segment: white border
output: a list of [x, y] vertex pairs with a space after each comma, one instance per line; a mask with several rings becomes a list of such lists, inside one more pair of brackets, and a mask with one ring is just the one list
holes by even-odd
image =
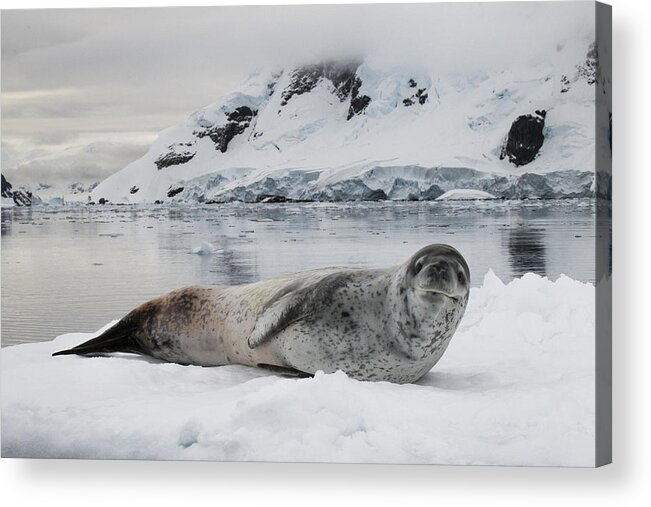
[[[192, 507], [196, 505], [233, 506], [249, 505], [295, 507], [355, 505], [436, 506], [460, 505], [541, 506], [589, 505], [594, 506], [651, 505], [650, 433], [651, 339], [649, 328], [650, 281], [649, 194], [651, 190], [650, 136], [651, 109], [649, 105], [651, 29], [647, 24], [650, 9], [646, 0], [613, 0], [614, 81], [614, 282], [613, 286], [614, 404], [614, 463], [598, 470], [586, 469], [416, 466], [256, 464], [245, 463], [125, 462], [53, 460], [0, 460], [0, 497], [4, 505], [73, 505], [88, 506], [143, 505]], [[323, 2], [285, 0], [281, 2], [258, 0], [253, 2], [221, 1], [155, 1], [119, 2], [66, 0], [56, 2], [57, 7], [261, 4], [348, 3], [334, 0]], [[50, 2], [27, 0], [0, 0], [0, 8], [32, 8], [53, 7]]]

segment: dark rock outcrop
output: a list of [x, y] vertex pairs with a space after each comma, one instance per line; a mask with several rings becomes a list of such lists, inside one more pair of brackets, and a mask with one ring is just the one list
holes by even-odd
[[12, 187], [11, 183], [8, 182], [4, 176], [5, 175], [0, 175], [1, 179], [1, 196], [5, 198], [12, 198], [13, 196], [12, 191]]
[[248, 125], [244, 125], [232, 122], [225, 124], [225, 125], [214, 127], [202, 134], [198, 134], [199, 138], [207, 136], [215, 143], [215, 148], [223, 153], [227, 151], [228, 146], [231, 140], [236, 136], [242, 133]]
[[32, 192], [27, 190], [21, 189], [14, 190], [12, 184], [5, 179], [4, 175], [0, 175], [1, 177], [1, 193], [2, 197], [7, 198], [11, 198], [16, 206], [31, 206], [33, 201], [33, 196]]
[[334, 62], [330, 61], [314, 65], [305, 66], [294, 70], [291, 75], [290, 84], [283, 90], [282, 95], [281, 106], [285, 106], [292, 97], [310, 92], [318, 83], [322, 79], [327, 79], [331, 81], [335, 89], [335, 92], [341, 102], [347, 99], [350, 95], [355, 82], [355, 74], [359, 64], [358, 62]]
[[573, 83], [583, 80], [589, 85], [594, 85], [598, 81], [600, 72], [599, 67], [598, 47], [597, 47], [596, 43], [592, 43], [589, 48], [584, 61], [580, 64], [576, 65], [576, 72], [571, 81], [567, 75], [561, 75], [561, 93], [567, 93], [571, 88]]
[[[417, 103], [423, 105], [427, 102], [428, 98], [427, 88], [418, 88], [416, 92], [409, 97], [405, 98], [402, 102], [405, 107], [409, 107]], [[417, 88], [418, 84], [415, 80], [410, 78], [407, 85], [411, 88]]]
[[167, 195], [170, 198], [178, 194], [184, 190], [184, 186], [172, 185], [168, 188]]
[[354, 81], [351, 92], [351, 101], [350, 106], [348, 111], [347, 120], [349, 120], [354, 116], [362, 113], [367, 107], [371, 100], [369, 96], [365, 95], [359, 95], [359, 90], [362, 84], [360, 77], [355, 76]]
[[131, 187], [129, 191], [131, 193], [129, 194], [134, 194], [138, 192], [139, 191], [139, 187], [138, 187], [134, 185], [134, 186]]
[[273, 81], [269, 82], [267, 85], [267, 92], [269, 97], [273, 95], [275, 92], [276, 87], [278, 80], [282, 74], [283, 73], [282, 71], [273, 75]]
[[342, 64], [330, 63], [325, 65], [324, 77], [332, 82], [335, 88], [335, 93], [341, 101], [339, 102], [344, 102], [351, 94], [355, 84], [357, 76], [356, 75], [357, 68], [359, 67], [359, 62], [349, 62]]
[[500, 159], [508, 157], [509, 161], [517, 166], [525, 165], [534, 160], [543, 144], [544, 138], [543, 132], [546, 113], [544, 110], [538, 110], [536, 115], [523, 115], [518, 117], [512, 124], [508, 134], [507, 140], [501, 151]]
[[31, 191], [19, 189], [13, 191], [13, 197], [14, 203], [18, 206], [32, 206], [34, 197]]
[[226, 152], [229, 144], [234, 137], [244, 132], [249, 127], [253, 117], [257, 115], [257, 110], [253, 110], [246, 106], [242, 106], [229, 113], [225, 113], [226, 117], [227, 123], [220, 125], [214, 125], [204, 130], [192, 132], [199, 138], [208, 136], [215, 144], [216, 149], [223, 153]]
[[577, 66], [577, 70], [576, 79], [585, 79], [588, 85], [592, 85], [597, 82], [598, 68], [598, 49], [596, 43], [592, 43], [589, 48], [588, 52], [587, 52], [585, 61], [581, 64]]
[[570, 84], [571, 84], [569, 79], [566, 75], [562, 75], [560, 80], [561, 82], [561, 88], [560, 93], [565, 93], [569, 91], [571, 87]]
[[258, 113], [247, 106], [240, 106], [230, 113], [227, 114], [227, 118], [229, 122], [234, 122], [241, 123], [250, 122], [253, 117]]
[[320, 65], [313, 65], [311, 66], [307, 66], [294, 70], [291, 77], [290, 84], [283, 90], [282, 95], [281, 106], [285, 106], [292, 97], [310, 92], [317, 84], [323, 75], [323, 71]]
[[189, 150], [185, 148], [192, 145], [192, 143], [171, 144], [168, 148], [168, 152], [158, 157], [158, 158], [155, 162], [158, 170], [171, 166], [183, 164], [188, 162], [194, 157], [197, 152]]
[[371, 100], [369, 96], [365, 95], [360, 95], [362, 96], [355, 97], [351, 99], [351, 104], [348, 113], [347, 120], [350, 120], [353, 116], [361, 114], [367, 107]]

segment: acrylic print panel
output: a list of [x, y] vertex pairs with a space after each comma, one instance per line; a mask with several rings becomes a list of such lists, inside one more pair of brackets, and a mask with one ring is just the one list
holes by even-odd
[[610, 462], [611, 105], [610, 7], [590, 2], [492, 3], [2, 11], [2, 457], [187, 460], [594, 466]]

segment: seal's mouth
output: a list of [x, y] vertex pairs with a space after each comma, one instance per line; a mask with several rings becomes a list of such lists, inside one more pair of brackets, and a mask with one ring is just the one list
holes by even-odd
[[453, 295], [439, 289], [429, 289], [418, 287], [414, 288], [420, 292], [439, 295], [443, 296], [454, 301], [458, 301], [460, 296], [458, 295]]

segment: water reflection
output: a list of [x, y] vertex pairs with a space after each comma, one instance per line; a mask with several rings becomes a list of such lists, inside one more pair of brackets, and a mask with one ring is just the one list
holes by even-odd
[[171, 207], [173, 208], [167, 208], [167, 219], [173, 221], [184, 221], [187, 214], [184, 208]]
[[3, 210], [1, 217], [1, 225], [0, 234], [3, 236], [10, 234], [12, 229], [13, 218], [13, 214], [7, 211]]
[[509, 264], [514, 275], [521, 276], [529, 271], [543, 276], [547, 276], [546, 261], [546, 248], [544, 242], [544, 229], [538, 229], [525, 226], [518, 226], [508, 231], [508, 244]]
[[210, 267], [210, 271], [213, 275], [211, 278], [213, 284], [228, 285], [238, 285], [258, 281], [257, 270], [257, 263], [254, 256], [250, 255], [241, 255], [232, 250], [218, 250]]

